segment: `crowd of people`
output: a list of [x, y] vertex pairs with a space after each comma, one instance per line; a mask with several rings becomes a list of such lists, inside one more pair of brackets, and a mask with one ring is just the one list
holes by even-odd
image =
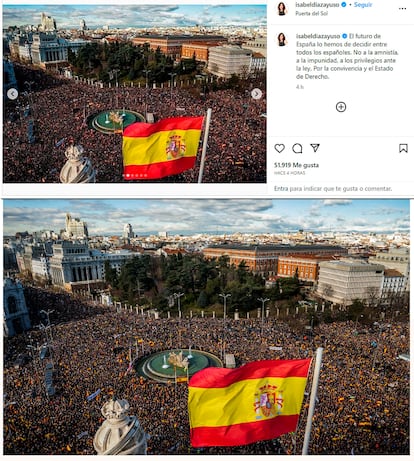
[[[122, 134], [104, 134], [90, 127], [88, 120], [99, 112], [116, 109], [129, 109], [142, 114], [151, 113], [158, 119], [181, 116], [205, 116], [208, 108], [212, 109], [207, 151], [202, 181], [210, 183], [264, 183], [266, 179], [266, 103], [265, 96], [259, 100], [251, 98], [251, 90], [240, 91], [225, 89], [201, 93], [193, 87], [149, 88], [134, 86], [103, 88], [79, 81], [64, 79], [39, 78], [39, 71], [19, 67], [19, 79], [27, 82], [26, 89], [20, 96], [18, 102], [6, 105], [3, 133], [3, 166], [4, 182], [59, 183], [59, 174], [66, 161], [65, 150], [70, 143], [80, 144], [84, 149], [84, 155], [89, 158], [97, 172], [96, 181], [102, 183], [123, 183]], [[188, 183], [197, 182], [201, 155], [198, 155], [195, 167], [180, 174], [154, 181]], [[35, 141], [29, 143], [28, 126], [33, 121]]]
[[[316, 406], [309, 449], [309, 454], [354, 455], [409, 454], [409, 363], [396, 357], [409, 350], [409, 323], [403, 322], [372, 324], [356, 329], [355, 321], [315, 325], [313, 335], [307, 335], [284, 322], [271, 317], [262, 322], [259, 318], [228, 319], [185, 315], [181, 318], [156, 317], [145, 313], [105, 306], [66, 294], [58, 294], [37, 288], [26, 289], [26, 300], [32, 316], [39, 310], [50, 311], [52, 347], [50, 357], [42, 361], [36, 352], [26, 365], [17, 367], [13, 365], [17, 355], [29, 351], [28, 345], [37, 346], [45, 341], [45, 330], [34, 328], [28, 332], [4, 340], [4, 454], [94, 454], [93, 438], [104, 419], [100, 410], [105, 401], [114, 397], [125, 399], [130, 403], [130, 414], [137, 416], [145, 432], [149, 435], [148, 454], [301, 454], [309, 400], [305, 397], [297, 433], [283, 435], [278, 439], [240, 447], [216, 447], [196, 449], [190, 447], [186, 383], [161, 384], [144, 378], [133, 369], [127, 372], [131, 359], [144, 357], [158, 351], [188, 347], [209, 352], [222, 358], [223, 349], [235, 356], [237, 366], [260, 359], [294, 359], [314, 356], [317, 347], [324, 347]], [[53, 362], [55, 395], [47, 397], [44, 384], [44, 371], [46, 361]], [[309, 378], [306, 395], [311, 391]], [[98, 391], [96, 397], [87, 399]]]

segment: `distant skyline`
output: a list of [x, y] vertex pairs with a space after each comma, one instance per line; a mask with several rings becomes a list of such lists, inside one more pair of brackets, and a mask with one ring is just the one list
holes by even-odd
[[79, 28], [80, 21], [84, 18], [87, 28], [92, 29], [101, 28], [105, 26], [122, 29], [132, 27], [140, 28], [163, 27], [186, 27], [198, 25], [205, 26], [221, 26], [225, 25], [244, 26], [265, 26], [267, 22], [266, 5], [250, 4], [222, 4], [218, 5], [190, 4], [120, 4], [115, 3], [111, 4], [37, 4], [30, 5], [10, 4], [3, 4], [3, 28], [14, 26], [32, 25], [37, 26], [41, 21], [41, 12], [56, 19], [57, 29]]
[[13, 235], [17, 232], [47, 230], [59, 231], [65, 227], [65, 216], [67, 212], [75, 217], [87, 222], [90, 235], [121, 235], [125, 224], [130, 223], [135, 234], [156, 234], [161, 231], [175, 234], [218, 233], [278, 233], [297, 232], [300, 228], [307, 232], [362, 232], [389, 233], [410, 231], [410, 201], [403, 199], [390, 200], [384, 199], [362, 200], [310, 200], [292, 199], [286, 200], [264, 199], [116, 199], [25, 199], [25, 200], [3, 200], [3, 235]]

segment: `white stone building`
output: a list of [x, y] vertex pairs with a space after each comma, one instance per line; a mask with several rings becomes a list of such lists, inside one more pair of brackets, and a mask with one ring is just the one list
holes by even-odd
[[256, 37], [252, 39], [247, 41], [248, 42], [243, 43], [243, 48], [251, 51], [255, 53], [259, 53], [266, 58], [267, 54], [267, 37]]
[[395, 302], [399, 302], [404, 298], [408, 291], [407, 288], [408, 283], [406, 277], [395, 269], [385, 269], [384, 274], [383, 283], [381, 289], [381, 304], [386, 305], [392, 306]]
[[48, 257], [44, 255], [45, 256], [41, 256], [38, 258], [33, 258], [32, 261], [32, 274], [33, 278], [41, 281], [48, 282], [50, 279], [50, 268], [49, 259]]
[[374, 299], [380, 299], [384, 275], [384, 266], [377, 264], [370, 264], [361, 260], [338, 260], [320, 262], [319, 267], [319, 276], [317, 289], [316, 293], [321, 297], [326, 300], [340, 305], [347, 306], [351, 305], [354, 300], [368, 301]]
[[258, 55], [250, 50], [234, 45], [223, 45], [221, 46], [211, 47], [209, 51], [208, 65], [207, 70], [211, 73], [219, 77], [227, 79], [234, 75], [245, 77], [257, 70], [263, 70], [263, 65], [265, 68], [265, 58], [262, 56], [259, 61]]
[[123, 238], [126, 239], [130, 239], [134, 237], [133, 228], [132, 230], [132, 225], [128, 223], [124, 225], [123, 234]]
[[83, 239], [88, 237], [88, 230], [86, 222], [82, 221], [78, 218], [72, 218], [68, 212], [66, 215], [66, 219], [65, 223], [66, 223], [65, 229], [66, 237], [68, 238]]
[[115, 269], [119, 273], [126, 261], [140, 256], [140, 254], [127, 251], [119, 251], [112, 253], [103, 253], [98, 250], [91, 250], [86, 243], [82, 243], [67, 241], [63, 241], [53, 245], [53, 255], [50, 259], [50, 269], [52, 284], [59, 286], [68, 291], [73, 291], [79, 289], [87, 290], [93, 287], [101, 286], [105, 279], [105, 261], [109, 261], [110, 267]]
[[42, 12], [41, 15], [41, 22], [40, 29], [45, 32], [48, 31], [55, 31], [56, 29], [56, 21], [50, 16]]
[[401, 273], [404, 277], [404, 290], [408, 291], [410, 286], [409, 275], [410, 277], [410, 253], [409, 248], [405, 247], [400, 248], [390, 248], [386, 251], [377, 253], [374, 257], [370, 257], [368, 261], [375, 264], [381, 264], [387, 269], [395, 270]]
[[68, 48], [66, 40], [59, 37], [54, 33], [39, 32], [41, 33], [33, 33], [33, 41], [31, 45], [31, 56], [33, 64], [38, 64], [43, 66], [53, 64], [53, 65], [66, 64], [68, 57]]

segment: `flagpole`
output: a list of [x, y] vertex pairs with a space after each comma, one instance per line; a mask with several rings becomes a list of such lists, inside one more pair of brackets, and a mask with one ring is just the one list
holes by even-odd
[[199, 172], [198, 183], [201, 183], [203, 174], [205, 159], [206, 155], [207, 143], [208, 138], [211, 119], [212, 108], [208, 108], [207, 111], [205, 128], [204, 129], [204, 135], [203, 142], [201, 159], [200, 164], [200, 168]]
[[312, 421], [314, 413], [319, 377], [322, 361], [323, 348], [319, 347], [316, 352], [315, 366], [313, 374], [312, 388], [311, 391], [309, 407], [304, 439], [302, 450], [302, 455], [308, 455], [308, 451], [310, 439], [311, 430], [312, 426]]

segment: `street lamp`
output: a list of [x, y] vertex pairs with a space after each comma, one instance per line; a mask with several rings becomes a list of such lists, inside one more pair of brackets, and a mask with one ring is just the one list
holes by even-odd
[[45, 328], [45, 332], [48, 328], [50, 330], [50, 334], [51, 342], [53, 342], [53, 338], [51, 330], [50, 318], [50, 314], [54, 312], [54, 310], [50, 310], [46, 311], [45, 310], [41, 310], [40, 313], [44, 313], [47, 317], [48, 323], [46, 327]]
[[219, 294], [219, 296], [223, 298], [223, 360], [225, 360], [225, 328], [226, 310], [226, 301], [228, 297], [231, 297], [231, 294]]
[[148, 74], [152, 73], [151, 72], [150, 70], [146, 69], [142, 72], [144, 72], [146, 76], [146, 84], [145, 89], [146, 87], [145, 96], [145, 120], [147, 121], [148, 103]]
[[29, 101], [30, 111], [34, 118], [35, 114], [35, 111], [33, 102], [32, 91], [32, 85], [36, 84], [35, 83], [34, 81], [25, 81], [24, 84], [26, 90], [28, 101]]
[[146, 76], [146, 88], [148, 88], [148, 75], [151, 71], [146, 69], [142, 72], [144, 72]]
[[173, 90], [174, 76], [178, 75], [177, 74], [172, 72], [168, 74], [171, 76], [171, 100], [172, 102], [173, 94]]
[[115, 84], [116, 88], [115, 95], [116, 100], [115, 103], [116, 107], [118, 107], [118, 73], [121, 71], [118, 69], [113, 69], [115, 70], [111, 70], [107, 73], [109, 73], [109, 79], [112, 80], [115, 74], [115, 79], [116, 83]]
[[229, 297], [231, 297], [231, 294], [219, 294], [219, 296], [223, 298], [224, 302], [223, 318], [223, 322], [225, 320], [226, 316], [226, 299]]
[[361, 319], [364, 317], [362, 313], [361, 315], [357, 315], [356, 317], [355, 324], [355, 330], [357, 330], [358, 320], [358, 318], [362, 318]]
[[264, 314], [264, 306], [266, 302], [270, 300], [269, 298], [257, 298], [258, 300], [262, 302], [262, 313], [261, 330], [261, 337], [263, 337], [263, 332]]
[[[31, 351], [30, 352], [32, 359], [32, 361], [34, 365], [36, 378], [36, 382], [34, 386], [34, 392], [37, 393], [37, 387], [39, 383], [41, 389], [40, 376], [40, 350], [41, 350], [43, 346], [39, 346], [38, 342], [36, 347], [31, 344], [30, 345], [26, 345], [26, 348]], [[30, 340], [32, 342], [31, 337]]]
[[174, 298], [178, 300], [178, 307], [179, 319], [181, 319], [181, 313], [180, 302], [180, 298], [185, 294], [183, 293], [174, 293]]

